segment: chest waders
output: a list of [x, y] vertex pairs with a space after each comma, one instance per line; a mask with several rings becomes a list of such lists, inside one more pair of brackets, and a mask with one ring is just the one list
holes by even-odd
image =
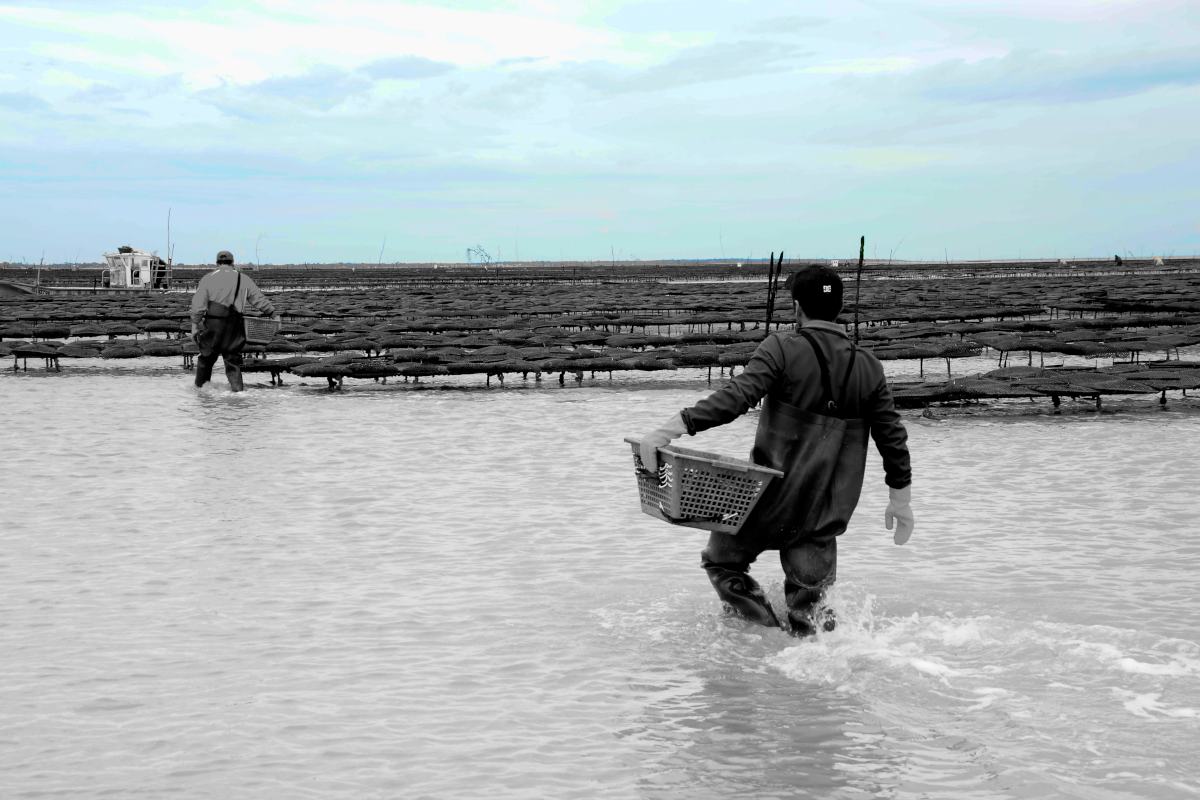
[[219, 355], [223, 360], [231, 391], [243, 391], [242, 370], [242, 350], [246, 343], [243, 316], [235, 307], [240, 288], [241, 273], [238, 273], [233, 304], [226, 305], [210, 301], [206, 309], [203, 328], [197, 333], [196, 342], [200, 352], [196, 360], [195, 386], [202, 386], [210, 380], [213, 367]]
[[799, 333], [811, 344], [821, 371], [822, 400], [818, 411], [809, 411], [769, 396], [765, 399], [752, 452], [753, 462], [784, 471], [784, 476], [772, 482], [738, 534], [712, 534], [701, 561], [720, 598], [736, 614], [763, 625], [780, 626], [760, 586], [747, 573], [750, 565], [763, 550], [778, 549], [785, 576], [785, 595], [791, 629], [800, 636], [814, 633], [818, 625], [833, 630], [832, 615], [817, 608], [836, 576], [836, 539], [846, 528], [859, 499], [865, 467], [869, 427], [863, 419], [842, 417], [848, 385], [856, 362], [857, 350], [853, 345], [838, 401], [833, 394], [828, 361], [812, 334], [802, 329]]

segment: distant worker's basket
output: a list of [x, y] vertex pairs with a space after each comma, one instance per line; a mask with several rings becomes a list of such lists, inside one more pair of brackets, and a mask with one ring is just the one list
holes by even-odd
[[280, 328], [281, 322], [267, 317], [256, 317], [244, 316], [246, 342], [253, 344], [265, 344], [270, 342]]
[[782, 472], [743, 460], [670, 445], [658, 448], [659, 470], [657, 475], [646, 471], [640, 457], [638, 439], [626, 438], [633, 450], [635, 470], [642, 510], [647, 514], [677, 525], [725, 533], [737, 533], [773, 478], [783, 476]]

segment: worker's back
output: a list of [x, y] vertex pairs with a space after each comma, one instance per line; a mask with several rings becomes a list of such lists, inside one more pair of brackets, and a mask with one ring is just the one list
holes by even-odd
[[746, 524], [778, 548], [795, 539], [837, 535], [844, 531], [859, 500], [864, 475], [868, 438], [873, 429], [886, 441], [899, 426], [879, 360], [852, 343], [839, 324], [809, 320], [798, 332], [779, 332], [766, 339], [757, 354], [775, 366], [775, 377], [763, 401], [752, 456], [754, 461], [786, 473], [771, 485]]
[[803, 329], [806, 333], [780, 332], [773, 334], [762, 345], [767, 352], [775, 351], [782, 367], [769, 396], [799, 408], [818, 413], [829, 413], [824, 406], [824, 389], [818, 357], [813, 347], [819, 347], [826, 360], [834, 399], [838, 405], [838, 415], [847, 418], [861, 418], [870, 420], [875, 410], [875, 397], [885, 383], [882, 367], [877, 359], [867, 351], [857, 347], [845, 335], [811, 323]]
[[248, 295], [252, 287], [257, 288], [249, 277], [230, 267], [222, 267], [205, 275], [201, 280], [197, 288], [197, 295], [203, 296], [206, 302], [214, 302], [226, 306], [231, 306], [240, 312], [244, 312]]

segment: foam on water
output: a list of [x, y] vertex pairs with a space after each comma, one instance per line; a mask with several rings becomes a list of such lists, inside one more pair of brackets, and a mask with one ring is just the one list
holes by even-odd
[[[975, 775], [981, 757], [1008, 764], [1019, 763], [1024, 752], [1031, 763], [1072, 765], [1070, 783], [1099, 788], [1107, 782], [1124, 780], [1162, 788], [1197, 787], [1195, 775], [1200, 765], [1194, 746], [1200, 734], [1200, 644], [1121, 628], [1052, 622], [1025, 623], [993, 616], [959, 618], [949, 614], [889, 616], [878, 612], [873, 596], [843, 585], [835, 595], [840, 624], [836, 631], [784, 648], [765, 659], [769, 665], [803, 687], [822, 686], [863, 703], [865, 726], [885, 732], [889, 747], [905, 753], [909, 768], [938, 774], [936, 784]], [[1034, 788], [1007, 768], [1001, 786]], [[1113, 773], [1112, 764], [1136, 765], [1136, 771]], [[944, 748], [948, 737], [961, 737], [963, 748]], [[896, 776], [901, 785], [912, 776]]]

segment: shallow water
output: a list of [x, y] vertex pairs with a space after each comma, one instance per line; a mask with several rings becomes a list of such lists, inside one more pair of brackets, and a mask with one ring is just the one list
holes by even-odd
[[[701, 798], [822, 796], [838, 798], [1193, 797], [1200, 793], [1200, 639], [1196, 588], [1200, 402], [1174, 398], [1163, 411], [1150, 398], [1092, 405], [1012, 404], [941, 411], [933, 420], [906, 411], [914, 457], [916, 532], [909, 546], [895, 547], [880, 521], [887, 494], [873, 453], [860, 510], [840, 545], [837, 631], [804, 643], [724, 617], [697, 561], [704, 533], [665, 525], [639, 512], [625, 435], [641, 433], [708, 390], [698, 377], [464, 385], [356, 383], [330, 394], [322, 381], [273, 389], [255, 375], [247, 393], [190, 389], [190, 375], [138, 361], [116, 369], [0, 374], [5, 463], [0, 530], [0, 797], [356, 798], [429, 797]], [[739, 456], [748, 450], [754, 419], [747, 418], [686, 442]], [[771, 553], [753, 571], [781, 604], [781, 574]]]

